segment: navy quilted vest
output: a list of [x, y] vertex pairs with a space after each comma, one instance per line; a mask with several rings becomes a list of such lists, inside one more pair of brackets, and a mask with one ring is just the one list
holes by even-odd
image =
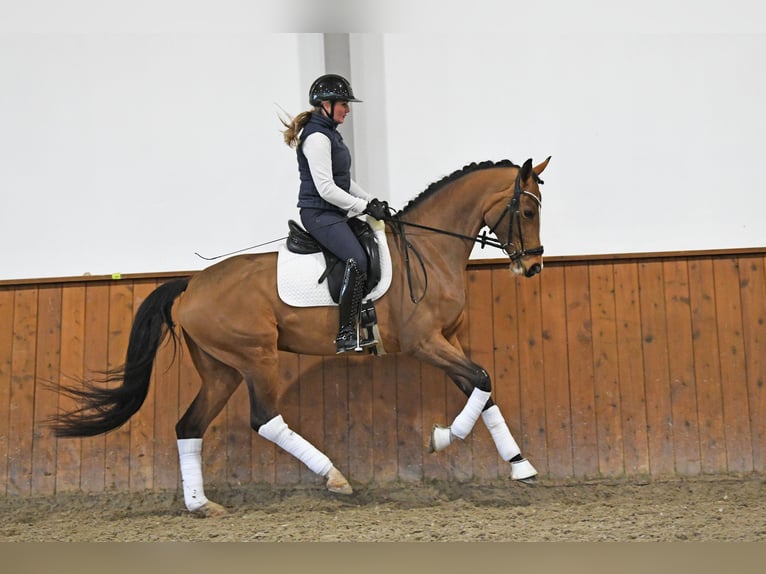
[[[301, 143], [312, 133], [317, 132], [324, 134], [331, 141], [331, 155], [333, 179], [336, 185], [347, 192], [350, 188], [351, 176], [350, 172], [351, 166], [351, 156], [350, 152], [337, 128], [337, 124], [328, 117], [314, 112], [300, 134]], [[338, 208], [321, 198], [312, 179], [307, 159], [302, 151], [302, 147], [300, 144], [297, 148], [297, 156], [300, 179], [300, 186], [298, 207], [304, 207], [339, 210]]]

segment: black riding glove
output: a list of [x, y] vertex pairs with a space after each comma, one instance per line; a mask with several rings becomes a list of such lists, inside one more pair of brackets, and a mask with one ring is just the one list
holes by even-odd
[[388, 203], [385, 201], [381, 201], [376, 198], [369, 201], [363, 213], [367, 214], [378, 220], [385, 220], [390, 219], [390, 213]]

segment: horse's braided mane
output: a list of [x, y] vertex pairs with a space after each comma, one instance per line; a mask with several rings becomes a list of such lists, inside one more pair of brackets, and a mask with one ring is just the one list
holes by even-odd
[[401, 211], [403, 213], [414, 207], [446, 185], [470, 173], [481, 170], [498, 167], [520, 167], [507, 159], [497, 161], [484, 161], [479, 163], [473, 162], [433, 183], [432, 183], [421, 193], [407, 203]]

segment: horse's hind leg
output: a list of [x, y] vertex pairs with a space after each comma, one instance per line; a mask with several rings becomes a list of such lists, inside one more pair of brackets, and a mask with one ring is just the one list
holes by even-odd
[[176, 425], [176, 432], [185, 504], [189, 511], [205, 517], [221, 516], [226, 513], [225, 509], [220, 505], [207, 499], [204, 492], [201, 456], [203, 435], [210, 424], [223, 408], [242, 380], [241, 373], [211, 357], [201, 350], [187, 337], [187, 345], [196, 369], [199, 373], [202, 381], [200, 390], [190, 406]]
[[279, 378], [278, 365], [278, 354], [275, 347], [272, 353], [261, 350], [251, 372], [244, 377], [249, 391], [251, 411], [251, 427], [261, 436], [274, 443], [306, 465], [311, 471], [326, 479], [326, 487], [333, 492], [343, 494], [352, 494], [352, 489], [347, 480], [327, 456], [299, 434], [291, 430], [277, 411], [279, 400], [284, 389]]
[[350, 494], [354, 491], [347, 480], [340, 471], [336, 468], [328, 457], [300, 435], [291, 430], [280, 415], [276, 415], [267, 422], [258, 426], [257, 430], [258, 434], [276, 444], [284, 450], [294, 456], [315, 473], [326, 478], [326, 487], [332, 492], [343, 494]]

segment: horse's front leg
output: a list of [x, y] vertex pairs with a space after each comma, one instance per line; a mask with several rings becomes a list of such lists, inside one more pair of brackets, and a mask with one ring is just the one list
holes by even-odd
[[468, 397], [466, 404], [450, 426], [433, 425], [430, 443], [430, 451], [437, 452], [444, 449], [452, 443], [454, 438], [464, 439], [470, 432], [480, 416], [491, 436], [502, 459], [511, 464], [511, 479], [529, 483], [534, 483], [537, 472], [533, 465], [521, 455], [521, 451], [510, 430], [498, 406], [493, 403], [491, 397], [491, 381], [487, 372], [478, 365], [466, 358], [457, 340], [450, 342], [439, 335], [422, 346], [414, 355], [443, 369], [453, 381]]
[[535, 483], [537, 472], [533, 465], [521, 455], [521, 450], [513, 437], [507, 424], [497, 405], [491, 404], [482, 413], [482, 419], [490, 434], [502, 459], [511, 465], [511, 478], [529, 484]]

